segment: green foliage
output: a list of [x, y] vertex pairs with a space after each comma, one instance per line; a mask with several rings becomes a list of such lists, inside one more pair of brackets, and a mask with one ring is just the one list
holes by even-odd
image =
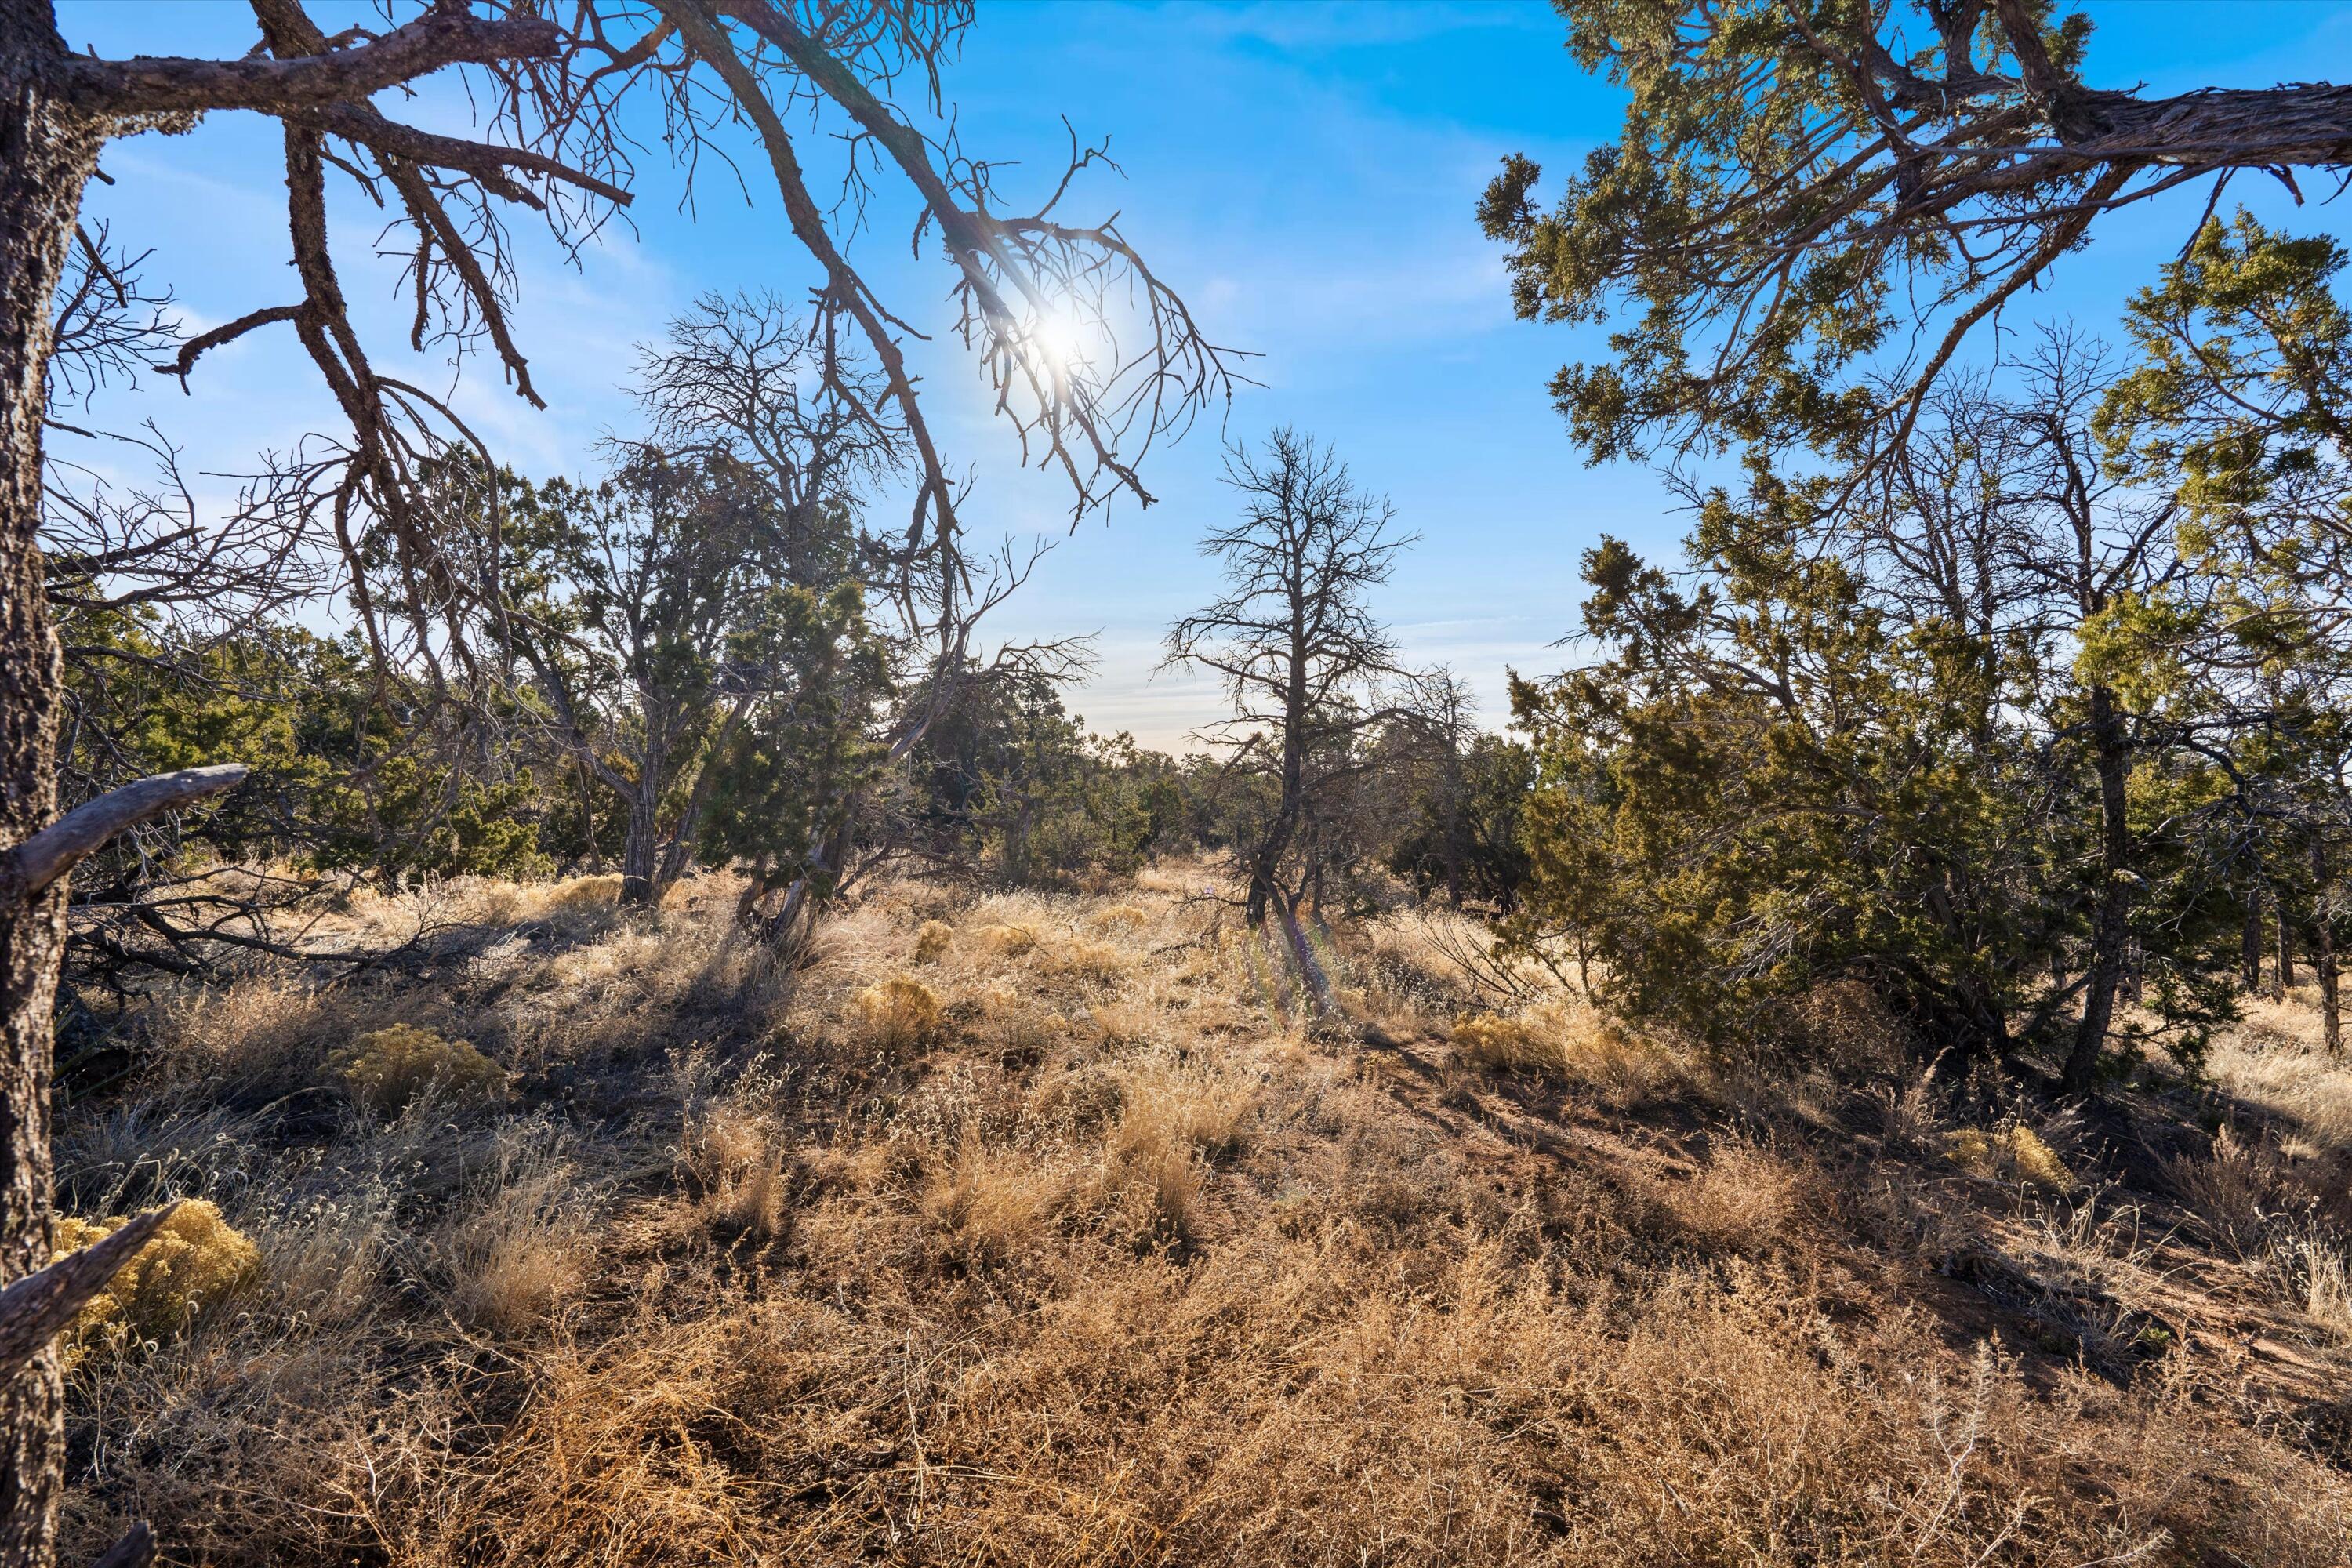
[[[2062, 169], [1998, 154], [2043, 141], [2071, 114], [2091, 24], [2042, 0], [2027, 6], [2020, 36], [1990, 7], [1973, 31], [1940, 29], [1951, 8], [1852, 0], [1557, 0], [1577, 62], [1623, 89], [1628, 100], [1620, 135], [1591, 152], [1546, 211], [1533, 198], [1542, 170], [1524, 155], [1508, 156], [1477, 207], [1484, 232], [1507, 246], [1513, 304], [1522, 318], [1615, 325], [1605, 359], [1564, 367], [1550, 387], [1574, 438], [1593, 458], [1796, 444], [1857, 454], [1897, 407], [1908, 406], [1976, 321], [2073, 247], [2142, 163], [2130, 149]], [[1922, 377], [1902, 388], [1872, 384], [1871, 373], [1906, 349]], [[2029, 92], [2019, 54], [2044, 61], [2055, 86]]]
[[993, 879], [1013, 884], [1051, 884], [1087, 870], [1129, 873], [1152, 857], [1187, 847], [1196, 839], [1189, 773], [1171, 758], [1137, 747], [1129, 735], [1093, 736], [1066, 708], [1053, 682], [1033, 673], [966, 682], [961, 701], [933, 727], [918, 753], [917, 829], [935, 854], [975, 862]]
[[[1522, 817], [1535, 774], [1535, 758], [1528, 747], [1497, 735], [1475, 735], [1457, 758], [1446, 757], [1419, 769], [1385, 772], [1381, 775], [1386, 786], [1405, 785], [1404, 819], [1385, 847], [1384, 864], [1424, 898], [1447, 889], [1450, 872], [1465, 900], [1507, 911], [1511, 909], [1532, 872]], [[1555, 835], [1547, 831], [1538, 841], [1553, 844]]]
[[[2050, 741], [2081, 728], [2068, 711], [2037, 711], [2042, 697], [1950, 626], [1891, 618], [1843, 563], [1785, 544], [1749, 510], [1717, 498], [1693, 542], [1703, 580], [1688, 591], [1612, 540], [1586, 556], [1586, 627], [1609, 657], [1547, 685], [1518, 683], [1514, 709], [1537, 756], [1537, 791], [1525, 810], [1532, 875], [1524, 908], [1507, 931], [1520, 942], [1565, 937], [1598, 965], [1593, 983], [1614, 1006], [1721, 1041], [1769, 1026], [1779, 1008], [1831, 981], [1864, 981], [1931, 1051], [2002, 1052], [2050, 1026], [2069, 994], [2058, 976], [2080, 968], [2098, 900], [2096, 784], [2079, 749]], [[2221, 1001], [2210, 970], [2229, 907], [2211, 899], [2200, 844], [2172, 831], [2211, 790], [2210, 774], [2150, 754], [2131, 775], [2139, 835], [2132, 930], [2155, 987], [2147, 999], [2170, 1043], [2191, 1051]], [[1765, 485], [1753, 504], [1767, 510], [1778, 491]]]
[[[762, 859], [789, 879], [811, 868], [814, 854], [840, 826], [850, 804], [879, 777], [884, 754], [867, 736], [866, 723], [890, 686], [887, 652], [866, 621], [862, 590], [845, 582], [825, 592], [791, 584], [770, 588], [742, 630], [744, 642], [755, 644], [770, 672], [768, 684], [720, 752], [707, 764], [717, 770], [709, 819], [699, 850], [706, 863], [721, 864], [737, 858]], [[835, 866], [820, 870], [826, 892]]]
[[283, 858], [313, 870], [358, 870], [396, 880], [421, 875], [529, 876], [551, 868], [538, 843], [538, 822], [546, 805], [527, 766], [499, 772], [452, 755], [454, 740], [416, 719], [422, 698], [404, 681], [375, 682], [352, 647], [291, 627], [268, 628], [191, 650], [168, 648], [137, 616], [79, 616], [70, 629], [77, 653], [67, 681], [80, 717], [72, 764], [93, 784], [234, 759], [252, 769], [249, 784], [205, 817], [183, 847], [186, 855], [222, 860]]

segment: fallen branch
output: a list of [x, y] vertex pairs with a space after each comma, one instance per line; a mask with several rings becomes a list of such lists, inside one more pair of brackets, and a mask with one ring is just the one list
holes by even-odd
[[112, 1234], [0, 1290], [0, 1378], [9, 1378], [67, 1326], [88, 1301], [105, 1287], [176, 1208], [175, 1203], [135, 1216]]
[[111, 791], [79, 807], [48, 826], [39, 830], [0, 857], [0, 885], [26, 901], [39, 894], [91, 853], [120, 833], [164, 813], [228, 789], [242, 782], [249, 772], [244, 764], [229, 763], [150, 776]]

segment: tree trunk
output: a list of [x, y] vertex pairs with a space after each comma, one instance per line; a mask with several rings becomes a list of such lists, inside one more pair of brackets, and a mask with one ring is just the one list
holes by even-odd
[[1444, 784], [1444, 795], [1443, 851], [1445, 889], [1449, 909], [1459, 910], [1463, 904], [1464, 822], [1464, 786], [1458, 757], [1449, 753]]
[[576, 770], [581, 788], [579, 802], [582, 829], [583, 836], [583, 858], [586, 874], [598, 875], [603, 872], [603, 859], [597, 834], [594, 807], [595, 781], [585, 761], [577, 761]]
[[2242, 970], [2242, 989], [2249, 994], [2259, 994], [2263, 984], [2263, 962], [2265, 939], [2260, 904], [2256, 897], [2250, 892], [2244, 908], [2241, 961]]
[[759, 907], [768, 892], [772, 857], [771, 851], [761, 850], [750, 869], [735, 911], [735, 923], [740, 927], [749, 928], [754, 923]]
[[[39, 517], [46, 368], [52, 343], [51, 310], [82, 194], [102, 142], [102, 128], [67, 114], [50, 99], [41, 80], [45, 66], [65, 54], [47, 4], [13, 0], [0, 6], [0, 846], [14, 847], [47, 824], [55, 814], [61, 674], [57, 643], [46, 612], [37, 529]], [[48, 1123], [54, 1001], [64, 942], [65, 879], [27, 899], [22, 879], [0, 873], [0, 1288], [37, 1271], [49, 1262], [51, 1194]], [[0, 1566], [24, 1568], [49, 1563], [62, 1475], [62, 1389], [54, 1344], [46, 1346], [0, 1387]]]
[[2337, 967], [2333, 935], [2335, 897], [2325, 847], [2315, 837], [2311, 847], [2311, 863], [2315, 884], [2313, 903], [2314, 963], [2320, 993], [2324, 1043], [2331, 1054], [2342, 1049], [2342, 1029]]
[[2314, 964], [2320, 992], [2323, 1029], [2325, 1045], [2331, 1053], [2340, 1051], [2342, 1045], [2342, 1028], [2337, 966], [2329, 916], [2333, 912], [2323, 906], [2322, 918], [2316, 922]]
[[2284, 899], [2274, 900], [2276, 963], [2276, 972], [2273, 994], [2282, 999], [2295, 982], [2292, 928]]
[[641, 791], [631, 797], [622, 859], [622, 883], [619, 900], [624, 905], [648, 907], [654, 903], [656, 844], [656, 805]]
[[2116, 991], [2123, 973], [2128, 933], [2128, 886], [2126, 876], [2129, 844], [2126, 786], [2126, 759], [2125, 729], [2109, 689], [2095, 685], [2090, 695], [2095, 763], [2100, 786], [2101, 816], [2100, 887], [2093, 919], [2092, 949], [2082, 1016], [2063, 1071], [2063, 1088], [2074, 1093], [2087, 1092], [2095, 1084], [2098, 1059], [2111, 1025]]

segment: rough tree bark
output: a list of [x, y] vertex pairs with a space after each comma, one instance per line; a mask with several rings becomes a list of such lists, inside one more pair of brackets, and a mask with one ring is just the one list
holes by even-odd
[[[58, 649], [47, 615], [37, 533], [40, 512], [43, 425], [54, 298], [86, 184], [103, 142], [100, 126], [61, 103], [49, 86], [51, 68], [66, 52], [46, 5], [0, 4], [0, 844], [22, 844], [55, 815], [61, 677]], [[51, 1183], [48, 1112], [54, 1000], [65, 943], [63, 880], [32, 892], [21, 869], [0, 879], [0, 1288], [36, 1274], [49, 1262]], [[48, 1562], [61, 1482], [62, 1377], [55, 1344], [47, 1342], [0, 1385], [0, 1565], [36, 1565]]]
[[2249, 893], [2244, 908], [2242, 940], [2241, 972], [2242, 989], [2248, 994], [2259, 994], [2263, 984], [2263, 963], [2265, 937], [2260, 902], [2256, 896]]
[[2286, 992], [2295, 984], [2294, 950], [2291, 919], [2284, 898], [2274, 902], [2274, 923], [2276, 960], [2273, 994], [2275, 999], [2283, 999]]
[[2093, 918], [2093, 946], [2082, 1016], [2063, 1068], [2063, 1084], [2069, 1092], [2087, 1092], [2095, 1086], [2098, 1058], [2111, 1026], [2116, 992], [2123, 977], [2128, 935], [2128, 882], [2126, 877], [2130, 848], [2126, 801], [2126, 735], [2111, 691], [2095, 685], [2089, 693], [2095, 769], [2100, 785], [2101, 818], [2100, 889]]
[[2336, 896], [2325, 846], [2315, 837], [2310, 851], [2315, 889], [2313, 900], [2313, 959], [2320, 996], [2325, 1047], [2332, 1053], [2340, 1051], [2343, 1043], [2338, 970], [2333, 932]]

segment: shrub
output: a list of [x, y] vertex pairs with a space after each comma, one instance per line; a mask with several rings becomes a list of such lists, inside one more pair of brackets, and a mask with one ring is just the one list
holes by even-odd
[[1049, 968], [1055, 976], [1084, 983], [1108, 984], [1125, 976], [1129, 967], [1129, 954], [1112, 943], [1076, 942], [1056, 949], [1050, 956]]
[[503, 1099], [508, 1082], [503, 1069], [467, 1041], [446, 1039], [433, 1030], [398, 1024], [360, 1035], [329, 1059], [329, 1067], [356, 1105], [381, 1115], [394, 1115], [432, 1087], [465, 1101]]
[[943, 1010], [936, 994], [921, 982], [901, 974], [867, 988], [855, 998], [852, 1008], [867, 1037], [891, 1050], [915, 1049], [929, 1045], [938, 1039], [944, 1023]]
[[[98, 1344], [117, 1348], [162, 1339], [186, 1328], [205, 1307], [233, 1296], [257, 1279], [262, 1263], [256, 1243], [226, 1223], [216, 1205], [206, 1199], [181, 1202], [155, 1232], [80, 1312], [66, 1350], [70, 1363]], [[127, 1215], [95, 1221], [64, 1215], [56, 1222], [55, 1256], [61, 1258], [110, 1236], [130, 1221]]]
[[2007, 1122], [1989, 1132], [1980, 1129], [1962, 1129], [1946, 1136], [1947, 1155], [1971, 1173], [1993, 1179], [2017, 1181], [2060, 1192], [2071, 1191], [2076, 1184], [2072, 1173], [2039, 1133], [2020, 1122]]
[[953, 936], [953, 929], [940, 920], [926, 920], [919, 930], [913, 955], [916, 963], [931, 963], [944, 954]]
[[986, 950], [1001, 957], [1017, 957], [1026, 954], [1037, 945], [1037, 935], [1033, 928], [1018, 924], [990, 924], [976, 928], [973, 934]]

